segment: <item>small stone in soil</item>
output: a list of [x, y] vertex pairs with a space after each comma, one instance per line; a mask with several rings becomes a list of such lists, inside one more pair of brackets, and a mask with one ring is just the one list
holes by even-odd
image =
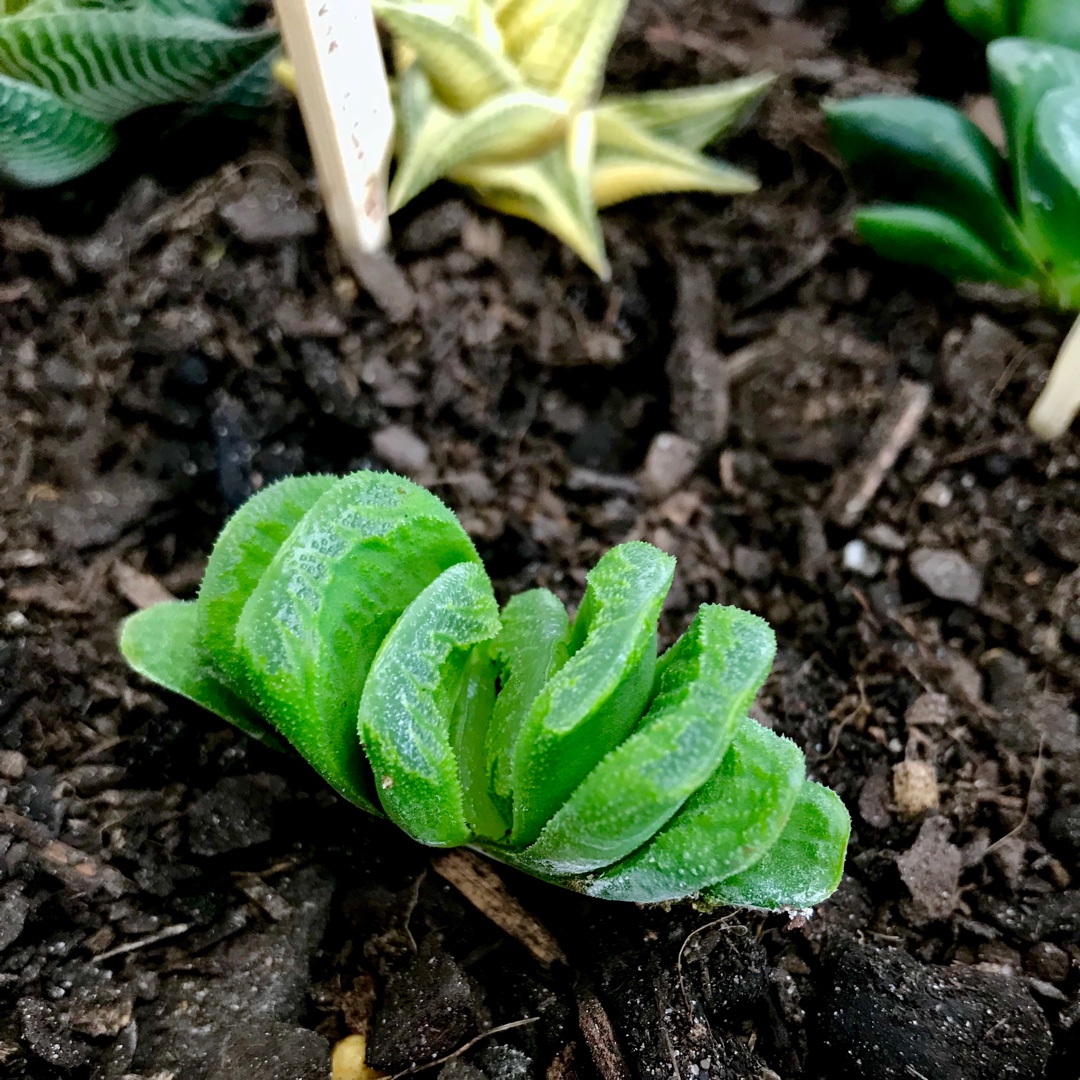
[[236, 1027], [226, 1036], [217, 1063], [209, 1069], [207, 1080], [237, 1080], [242, 1077], [263, 1080], [325, 1080], [330, 1074], [330, 1048], [326, 1039], [310, 1030], [281, 1023], [270, 1022], [261, 1024], [244, 1024]]
[[910, 891], [915, 902], [911, 920], [917, 924], [949, 918], [956, 909], [959, 899], [959, 879], [962, 868], [962, 852], [948, 840], [953, 828], [946, 817], [933, 817], [924, 821], [914, 845], [896, 859], [901, 878]]
[[391, 469], [412, 477], [422, 476], [428, 469], [430, 462], [430, 451], [426, 443], [405, 425], [394, 424], [377, 431], [372, 437], [372, 445], [375, 452]]
[[422, 941], [419, 953], [401, 969], [390, 974], [386, 982], [383, 1000], [376, 1013], [368, 1048], [368, 1063], [377, 1070], [394, 1073], [431, 1061], [452, 1051], [488, 1026], [489, 1017], [478, 987], [467, 977], [453, 957], [439, 949], [437, 942], [431, 938]]
[[671, 432], [662, 432], [653, 437], [639, 478], [645, 498], [656, 502], [680, 489], [693, 473], [702, 450], [696, 442]]
[[23, 931], [30, 908], [29, 902], [20, 892], [15, 892], [0, 898], [0, 953], [15, 941]]
[[905, 816], [915, 816], [938, 807], [939, 803], [939, 791], [934, 767], [930, 763], [917, 760], [905, 760], [894, 765], [892, 781], [893, 798], [898, 811]]
[[922, 964], [897, 949], [879, 949], [849, 940], [837, 950], [832, 959], [832, 979], [822, 1006], [823, 1048], [831, 1077], [851, 1080], [910, 1080], [914, 1075], [941, 1080], [947, 1077], [968, 1080], [1001, 1080], [1002, 1076], [1037, 1080], [1043, 1076], [1053, 1043], [1047, 1020], [1021, 980], [957, 967], [947, 969]]
[[883, 563], [880, 555], [864, 541], [860, 539], [853, 539], [844, 546], [842, 554], [842, 562], [843, 568], [867, 577], [873, 577], [880, 573]]
[[66, 1070], [74, 1069], [86, 1063], [90, 1055], [90, 1047], [73, 1033], [62, 1018], [58, 1006], [39, 998], [25, 997], [18, 1002], [16, 1009], [19, 1021], [21, 1038], [31, 1052], [51, 1065]]
[[27, 759], [21, 752], [13, 750], [0, 750], [0, 779], [16, 781], [21, 780], [27, 770]]
[[272, 837], [273, 801], [271, 790], [263, 778], [255, 776], [224, 777], [209, 791], [197, 798], [189, 808], [189, 845], [194, 854], [213, 856], [250, 847], [267, 841]]
[[982, 590], [982, 574], [957, 551], [926, 548], [919, 548], [911, 554], [909, 564], [913, 574], [931, 593], [942, 599], [974, 604], [978, 601]]
[[484, 1049], [478, 1056], [478, 1063], [491, 1080], [529, 1080], [534, 1073], [533, 1060], [520, 1050], [508, 1045], [493, 1045]]

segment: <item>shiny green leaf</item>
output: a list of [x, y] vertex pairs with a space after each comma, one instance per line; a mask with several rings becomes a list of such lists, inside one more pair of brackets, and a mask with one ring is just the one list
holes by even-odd
[[697, 893], [755, 864], [780, 837], [806, 777], [803, 756], [794, 744], [744, 717], [737, 726], [735, 737], [722, 762], [710, 779], [690, 797], [667, 825], [642, 849], [590, 881], [583, 887], [591, 896], [648, 903], [669, 901]]
[[[459, 694], [477, 689], [469, 678], [474, 645], [492, 639], [499, 631], [498, 608], [487, 576], [479, 564], [464, 562], [447, 569], [411, 601], [381, 645], [367, 675], [359, 705], [359, 734], [374, 772], [379, 798], [388, 816], [419, 841], [436, 846], [456, 846], [472, 840], [476, 823], [467, 821], [458, 757], [454, 748], [467, 738], [483, 746], [487, 717], [469, 709], [457, 710]], [[472, 720], [479, 730], [453, 730], [454, 717]]]
[[859, 210], [854, 217], [860, 236], [871, 246], [887, 258], [926, 266], [956, 281], [994, 281], [1020, 289], [1028, 284], [1028, 279], [1017, 273], [1000, 261], [992, 250], [960, 222], [946, 214], [923, 207], [884, 205]]
[[703, 606], [688, 631], [663, 658], [652, 703], [637, 730], [609, 753], [581, 783], [545, 826], [536, 842], [515, 857], [515, 864], [547, 876], [585, 873], [617, 862], [648, 841], [721, 764], [736, 730], [770, 669], [775, 651], [775, 637], [765, 621], [734, 607]]
[[196, 604], [192, 602], [171, 602], [156, 605], [129, 617], [123, 623], [120, 641], [120, 652], [135, 671], [169, 690], [188, 698], [275, 749], [284, 749], [284, 744], [253, 709], [221, 680], [210, 664], [211, 657], [199, 647]]
[[835, 891], [842, 877], [846, 844], [850, 829], [850, 818], [843, 804], [833, 791], [807, 780], [801, 788], [786, 825], [778, 840], [760, 860], [748, 869], [724, 880], [704, 892], [705, 900], [717, 904], [770, 909], [807, 909], [823, 901]]
[[0, 181], [24, 187], [38, 187], [59, 184], [89, 171], [108, 157], [115, 148], [116, 138], [111, 127], [80, 112], [47, 90], [0, 75]]
[[1029, 273], [1034, 268], [1015, 219], [1010, 215], [1004, 195], [1005, 162], [983, 133], [952, 106], [925, 98], [868, 97], [830, 104], [825, 110], [837, 148], [872, 189], [890, 201], [923, 206], [942, 212], [960, 222], [1004, 263], [1021, 273]]
[[245, 605], [237, 627], [237, 643], [244, 656], [248, 672], [268, 720], [341, 792], [361, 805], [371, 806], [374, 798], [356, 735], [357, 706], [369, 667], [382, 640], [414, 597], [451, 565], [479, 560], [471, 543], [452, 513], [428, 491], [392, 474], [359, 473], [338, 482], [318, 500], [280, 548]]
[[543, 826], [603, 756], [620, 744], [632, 732], [651, 694], [655, 667], [657, 622], [663, 601], [671, 584], [675, 560], [649, 545], [636, 542], [617, 546], [604, 555], [588, 576], [588, 588], [572, 627], [568, 659], [538, 695], [520, 726], [514, 751], [512, 771], [513, 821], [512, 843], [518, 846], [535, 841]]

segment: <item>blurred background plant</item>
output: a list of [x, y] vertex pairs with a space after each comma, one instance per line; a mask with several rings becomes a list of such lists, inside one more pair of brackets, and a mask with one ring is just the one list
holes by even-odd
[[[928, 98], [864, 97], [825, 106], [834, 141], [860, 181], [884, 201], [856, 211], [855, 224], [862, 238], [885, 257], [930, 267], [955, 281], [990, 282], [1037, 293], [1048, 306], [1080, 312], [1080, 51], [1016, 37], [994, 41], [987, 50], [991, 82], [1006, 139], [1004, 156], [972, 121], [950, 105]], [[1028, 420], [1036, 433], [1049, 439], [1064, 433], [1080, 409], [1080, 334], [1071, 333]]]
[[244, 0], [0, 0], [0, 181], [22, 187], [42, 187], [61, 183], [87, 172], [108, 157], [118, 142], [115, 125], [127, 116], [151, 106], [182, 102], [208, 107], [219, 105], [252, 106], [264, 100], [270, 87], [269, 62], [279, 38], [270, 28], [242, 29], [233, 26], [243, 14]]
[[[977, 38], [988, 42], [1001, 37], [1020, 36], [1080, 48], [1080, 4], [1075, 0], [945, 0], [945, 8], [956, 23]], [[895, 13], [902, 15], [913, 13], [924, 5], [925, 0], [891, 0], [890, 6]]]

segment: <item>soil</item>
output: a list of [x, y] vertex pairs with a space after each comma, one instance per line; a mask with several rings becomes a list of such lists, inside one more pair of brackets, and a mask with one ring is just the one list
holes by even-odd
[[[204, 119], [159, 138], [160, 119], [129, 129], [123, 154], [95, 175], [58, 192], [4, 195], [0, 234], [0, 1075], [14, 1077], [324, 1078], [329, 1045], [354, 1032], [369, 1036], [368, 1062], [388, 1074], [439, 1064], [446, 1080], [885, 1078], [1076, 1077], [1080, 1034], [1080, 442], [1036, 443], [1023, 424], [1067, 323], [1015, 296], [955, 289], [929, 274], [883, 263], [854, 240], [846, 223], [854, 200], [822, 129], [820, 97], [918, 89], [959, 101], [986, 91], [978, 49], [929, 4], [917, 18], [890, 23], [876, 6], [792, 0], [635, 0], [610, 64], [614, 89], [687, 84], [772, 68], [780, 82], [727, 156], [763, 176], [761, 193], [731, 201], [686, 197], [640, 201], [604, 215], [614, 280], [602, 285], [543, 232], [475, 209], [449, 187], [435, 188], [395, 220], [395, 253], [417, 298], [413, 315], [392, 322], [346, 272], [325, 230], [295, 109], [284, 101], [254, 124]], [[502, 870], [507, 892], [543, 923], [568, 959], [542, 964], [433, 869], [430, 852], [334, 797], [310, 771], [132, 676], [115, 650], [117, 622], [136, 606], [193, 593], [221, 521], [259, 486], [288, 473], [390, 466], [434, 487], [463, 517], [504, 597], [538, 583], [577, 603], [586, 571], [612, 543], [642, 537], [679, 557], [662, 631], [669, 642], [703, 601], [737, 603], [770, 619], [781, 653], [754, 715], [804, 746], [811, 775], [835, 787], [852, 811], [853, 835], [844, 884], [809, 917], [596, 903]]]

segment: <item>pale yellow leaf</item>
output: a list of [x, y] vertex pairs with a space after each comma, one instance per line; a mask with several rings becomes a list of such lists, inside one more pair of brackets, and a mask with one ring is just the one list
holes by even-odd
[[657, 138], [674, 143], [688, 150], [701, 150], [744, 119], [757, 104], [774, 80], [774, 76], [767, 73], [707, 86], [606, 97], [596, 106], [602, 139], [606, 122], [617, 119], [628, 122]]
[[391, 211], [399, 209], [432, 183], [463, 163], [525, 162], [542, 154], [561, 141], [567, 127], [567, 109], [564, 102], [530, 91], [501, 95], [461, 116], [435, 107], [429, 110], [423, 124], [399, 159], [398, 169], [390, 191]]
[[395, 0], [376, 0], [375, 10], [392, 35], [414, 51], [417, 61], [424, 69], [438, 98], [452, 110], [467, 111], [500, 94], [525, 88], [523, 80], [509, 61], [476, 37], [465, 20], [458, 18], [446, 22], [447, 14], [454, 16], [453, 8], [400, 3]]

